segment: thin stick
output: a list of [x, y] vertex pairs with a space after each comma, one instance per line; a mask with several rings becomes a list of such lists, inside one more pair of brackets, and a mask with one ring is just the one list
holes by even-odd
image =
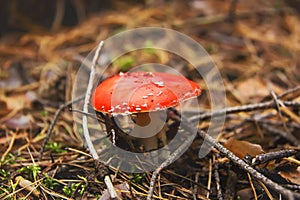
[[[194, 185], [193, 196], [193, 200], [197, 200], [198, 186], [197, 184]], [[199, 174], [200, 176], [199, 172], [196, 172], [195, 178], [195, 182], [198, 183], [199, 179]]]
[[[212, 146], [213, 146], [222, 153], [228, 158], [235, 164], [237, 165], [245, 171], [249, 173], [253, 177], [261, 181], [266, 185], [272, 188], [286, 197], [291, 200], [298, 198], [300, 198], [300, 194], [295, 193], [288, 189], [283, 187], [275, 182], [274, 182], [256, 170], [244, 161], [238, 157], [218, 142], [212, 137], [204, 131], [200, 130], [199, 132], [198, 130], [198, 135], [201, 137]], [[175, 114], [176, 115], [171, 115], [175, 121], [181, 121], [181, 124], [184, 129], [190, 132], [193, 132], [194, 128], [188, 123], [188, 121], [181, 116], [182, 120], [181, 120], [179, 116]]]
[[11, 141], [10, 142], [9, 146], [6, 151], [5, 151], [1, 157], [1, 161], [0, 165], [1, 167], [2, 161], [4, 161], [6, 157], [11, 150], [14, 144], [17, 134], [16, 133], [12, 133]]
[[62, 24], [63, 19], [65, 12], [65, 4], [66, 4], [65, 0], [57, 0], [56, 3], [56, 8], [54, 20], [53, 19], [51, 30], [53, 31], [57, 31], [60, 27]]
[[[271, 108], [276, 108], [276, 103], [272, 100], [273, 101], [262, 102], [264, 103], [250, 104], [241, 106], [231, 107], [214, 111], [213, 112], [209, 112], [194, 116], [189, 118], [189, 121], [194, 122], [200, 120], [205, 120], [209, 118], [223, 115], [228, 114], [236, 113], [241, 112], [250, 112], [250, 111], [266, 109]], [[300, 102], [290, 101], [283, 101], [282, 104], [283, 105], [287, 107], [300, 107]]]
[[253, 192], [254, 199], [257, 200], [257, 198], [258, 200], [257, 195], [254, 185], [252, 181], [251, 175], [248, 173], [247, 174], [249, 181], [249, 183]]
[[265, 184], [272, 188], [286, 197], [291, 200], [297, 198], [295, 197], [300, 198], [300, 194], [297, 194], [283, 187], [275, 182], [274, 182], [259, 172], [249, 165], [244, 161], [239, 158], [234, 154], [219, 143], [212, 137], [208, 134], [207, 134], [203, 131], [198, 131], [198, 134], [213, 146], [221, 152], [234, 163], [250, 174], [255, 178], [261, 181]]
[[209, 159], [209, 168], [208, 177], [207, 186], [208, 192], [207, 190], [206, 198], [209, 199], [210, 192], [211, 188], [212, 172], [212, 161], [213, 160]]
[[256, 156], [256, 157], [252, 159], [251, 165], [254, 166], [265, 163], [269, 162], [273, 160], [283, 159], [283, 158], [292, 156], [297, 154], [297, 151], [293, 149], [288, 149], [284, 150], [281, 150], [273, 152], [266, 153], [264, 154], [260, 154]]
[[52, 132], [60, 114], [64, 109], [72, 104], [77, 102], [83, 99], [84, 97], [85, 96], [80, 96], [73, 100], [67, 102], [59, 106], [59, 107], [56, 111], [52, 121], [48, 129], [45, 137], [41, 148], [39, 154], [39, 159], [37, 160], [41, 161], [41, 159], [42, 159], [46, 144], [47, 144], [50, 138], [50, 136]]
[[111, 181], [111, 179], [109, 175], [107, 175], [104, 177], [104, 181], [106, 185], [107, 189], [111, 199], [114, 200], [118, 199], [118, 197], [113, 185]]
[[[288, 198], [289, 199], [294, 199], [294, 197], [298, 195], [274, 182], [256, 170], [238, 157], [219, 143], [212, 137], [205, 132], [201, 130], [202, 131], [198, 131], [198, 135], [204, 139], [205, 137], [205, 142], [208, 142], [212, 146], [213, 146], [217, 149], [222, 153], [234, 163], [243, 169], [250, 174], [255, 178], [261, 181], [272, 188]], [[151, 200], [154, 190], [155, 183], [158, 175], [165, 167], [173, 162], [178, 154], [184, 150], [193, 141], [194, 137], [191, 136], [175, 151], [170, 155], [167, 160], [162, 163], [153, 173], [150, 182], [148, 193], [147, 200]], [[180, 118], [175, 112], [170, 110], [170, 117], [174, 120], [180, 122], [183, 128], [187, 131], [192, 133], [194, 129], [186, 119], [181, 115], [182, 121]]]
[[287, 127], [287, 126], [283, 118], [282, 112], [281, 111], [280, 106], [284, 106], [278, 98], [274, 91], [271, 91], [271, 94], [273, 98], [275, 103], [276, 103], [276, 108], [280, 118], [283, 124], [283, 126], [286, 132], [290, 135], [291, 135], [291, 134], [288, 128]]
[[[96, 50], [95, 54], [93, 58], [88, 84], [83, 107], [83, 111], [84, 113], [88, 113], [88, 106], [90, 99], [93, 86], [94, 79], [96, 71], [96, 68], [97, 62], [100, 56], [100, 52], [105, 42], [101, 41], [98, 46]], [[99, 157], [91, 141], [91, 139], [89, 133], [87, 122], [87, 117], [88, 116], [84, 115], [82, 117], [82, 122], [84, 137], [91, 154], [95, 161], [96, 160], [99, 158]]]
[[151, 200], [154, 190], [154, 188], [157, 177], [161, 170], [162, 170], [167, 166], [176, 160], [178, 154], [179, 154], [185, 149], [189, 146], [194, 139], [194, 136], [190, 136], [171, 154], [159, 167], [153, 172], [150, 182], [150, 184], [148, 192], [147, 200]]
[[278, 135], [284, 138], [289, 141], [292, 145], [297, 146], [299, 146], [300, 144], [300, 140], [294, 136], [294, 135], [289, 132], [284, 131], [266, 124], [262, 124], [261, 126], [268, 131], [269, 131]]
[[222, 191], [220, 183], [219, 168], [219, 164], [217, 160], [218, 156], [218, 155], [217, 153], [214, 157], [213, 161], [214, 167], [214, 175], [216, 184], [217, 194], [217, 199], [219, 200], [223, 200], [223, 199]]
[[268, 189], [262, 182], [258, 180], [257, 182], [258, 182], [261, 187], [262, 187], [269, 198], [271, 200], [273, 200], [274, 199], [272, 195]]
[[300, 90], [300, 84], [299, 86], [289, 89], [281, 94], [277, 96], [279, 97], [277, 98], [283, 98], [290, 94], [295, 93]]

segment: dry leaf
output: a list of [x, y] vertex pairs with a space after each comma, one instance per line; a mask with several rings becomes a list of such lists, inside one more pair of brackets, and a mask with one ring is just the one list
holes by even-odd
[[29, 115], [17, 115], [5, 121], [5, 125], [9, 128], [16, 129], [25, 129], [30, 128], [31, 124], [31, 118], [33, 118]]
[[[253, 26], [254, 25], [250, 26], [248, 24], [240, 22], [236, 23], [236, 31], [240, 33], [243, 37], [248, 38], [252, 40], [256, 40], [261, 42], [280, 45], [288, 49], [299, 50], [299, 46], [297, 42], [291, 41], [290, 37], [288, 37], [284, 34], [280, 34], [279, 30], [275, 28], [270, 24], [265, 24], [264, 26], [260, 26], [260, 29]], [[296, 43], [294, 44], [290, 43], [292, 42]]]
[[260, 101], [263, 98], [268, 95], [269, 95], [269, 91], [267, 88], [265, 83], [264, 83], [259, 79], [254, 77], [250, 79], [244, 80], [242, 82], [238, 84], [237, 89], [238, 93], [237, 94], [241, 102], [248, 102], [252, 100]]
[[31, 103], [36, 99], [35, 94], [36, 93], [28, 92], [25, 94], [17, 94], [10, 96], [0, 96], [0, 123], [4, 123], [8, 128], [17, 129], [17, 128], [21, 129], [25, 129], [31, 127], [32, 125], [32, 117], [30, 114], [26, 114], [26, 115], [21, 113], [22, 110], [27, 108], [31, 108]]
[[8, 97], [2, 96], [0, 98], [1, 104], [1, 108], [3, 112], [1, 115], [0, 122], [3, 122], [9, 119], [10, 119], [16, 115], [20, 110], [24, 108], [25, 100], [24, 95], [23, 97], [19, 95], [17, 96], [17, 95], [12, 97]]
[[5, 101], [2, 99], [0, 99], [0, 118], [6, 115], [13, 110], [10, 110], [12, 109], [8, 108], [6, 101]]
[[257, 155], [261, 154], [264, 152], [261, 146], [257, 144], [253, 144], [247, 141], [243, 141], [234, 139], [235, 138], [229, 138], [224, 144], [225, 147], [231, 151], [237, 156], [240, 158], [242, 158], [246, 156], [247, 153], [253, 157]]
[[290, 182], [296, 184], [300, 185], [300, 165], [297, 169], [289, 171], [280, 171], [279, 174], [284, 178]]

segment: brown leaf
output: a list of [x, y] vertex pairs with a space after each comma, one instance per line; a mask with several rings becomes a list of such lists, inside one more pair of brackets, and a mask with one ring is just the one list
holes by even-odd
[[260, 101], [261, 99], [269, 94], [269, 91], [265, 83], [263, 83], [260, 79], [259, 78], [254, 78], [256, 77], [245, 80], [238, 84], [237, 89], [237, 94], [236, 94], [241, 102], [247, 102], [255, 100], [256, 101]]
[[264, 152], [261, 146], [257, 144], [253, 144], [247, 141], [243, 141], [234, 139], [235, 138], [230, 138], [223, 144], [226, 148], [233, 152], [234, 154], [240, 158], [242, 158], [246, 156], [247, 153], [253, 157], [260, 154]]
[[300, 165], [298, 168], [290, 171], [280, 171], [279, 174], [284, 178], [290, 182], [296, 184], [300, 185]]
[[23, 98], [19, 98], [20, 96], [9, 97], [1, 96], [0, 95], [0, 100], [1, 104], [0, 107], [2, 111], [0, 117], [0, 122], [3, 122], [11, 118], [17, 114], [24, 106], [25, 102], [24, 97]]
[[17, 94], [10, 96], [0, 96], [0, 123], [3, 123], [7, 125], [7, 127], [15, 129], [15, 128], [19, 128], [24, 129], [29, 128], [32, 120], [31, 119], [31, 115], [26, 115], [19, 113], [25, 108], [31, 108], [31, 104], [34, 99], [35, 101], [34, 95], [29, 92], [25, 93], [27, 94]]
[[0, 118], [5, 115], [9, 113], [10, 111], [11, 113], [11, 109], [8, 108], [6, 101], [5, 101], [1, 99], [0, 100]]

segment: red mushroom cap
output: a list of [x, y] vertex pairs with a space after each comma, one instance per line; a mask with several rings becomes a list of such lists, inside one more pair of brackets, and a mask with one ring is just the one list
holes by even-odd
[[158, 110], [166, 109], [170, 107], [177, 106], [180, 102], [200, 95], [201, 89], [198, 84], [185, 78], [185, 77], [178, 75], [160, 72], [129, 72], [127, 73], [120, 73], [120, 74], [107, 79], [98, 85], [92, 97], [92, 104], [95, 110], [100, 112], [121, 114], [124, 113], [129, 113], [148, 112]]

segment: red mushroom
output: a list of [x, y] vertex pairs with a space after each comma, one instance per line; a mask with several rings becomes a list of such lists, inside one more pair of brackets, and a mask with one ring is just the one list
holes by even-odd
[[[181, 102], [190, 98], [196, 97], [201, 94], [201, 89], [197, 83], [189, 80], [182, 76], [168, 73], [158, 72], [130, 72], [126, 73], [122, 73], [107, 79], [98, 85], [92, 97], [92, 105], [96, 111], [111, 114], [128, 114], [132, 115], [136, 124], [142, 127], [148, 125], [151, 120], [160, 120], [161, 111], [171, 107], [177, 106]], [[158, 148], [158, 137], [166, 145], [166, 126], [164, 125], [154, 136], [140, 139], [141, 144], [146, 151]], [[152, 117], [150, 120], [149, 113]], [[155, 123], [157, 122], [151, 122], [151, 124]]]

